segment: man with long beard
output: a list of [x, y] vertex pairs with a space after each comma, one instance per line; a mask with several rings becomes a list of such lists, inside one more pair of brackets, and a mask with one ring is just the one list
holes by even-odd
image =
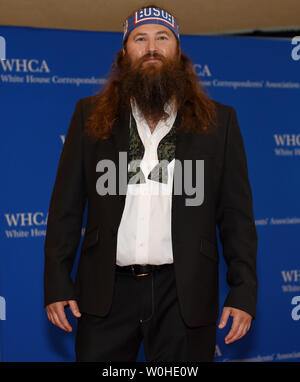
[[[224, 341], [231, 343], [243, 337], [247, 332], [255, 315], [257, 288], [256, 267], [257, 238], [252, 207], [252, 196], [248, 177], [245, 151], [234, 108], [210, 100], [200, 85], [190, 60], [181, 52], [177, 22], [170, 13], [155, 6], [140, 8], [126, 19], [122, 50], [117, 54], [108, 83], [99, 95], [85, 98], [78, 101], [66, 138], [59, 165], [49, 210], [45, 248], [45, 304], [49, 320], [63, 330], [72, 331], [63, 309], [68, 305], [78, 321], [76, 344], [76, 361], [135, 361], [143, 339], [146, 359], [150, 361], [212, 361], [214, 357], [218, 313], [218, 253], [216, 231], [218, 226], [224, 256], [228, 266], [227, 279], [230, 290], [223, 307], [219, 328], [226, 327], [229, 316], [233, 317], [231, 328]], [[84, 208], [87, 200], [88, 204], [87, 225], [74, 284], [70, 277], [80, 238]], [[203, 192], [199, 199], [192, 199], [190, 191], [199, 192], [199, 186]], [[176, 193], [179, 178], [185, 188]], [[120, 192], [120, 186], [125, 178], [126, 192]]]

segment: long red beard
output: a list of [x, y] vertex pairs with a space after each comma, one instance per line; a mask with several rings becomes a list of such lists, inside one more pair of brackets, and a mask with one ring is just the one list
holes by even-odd
[[[174, 99], [176, 103], [177, 109], [184, 102], [187, 76], [178, 59], [168, 59], [158, 54], [154, 53], [153, 55], [147, 54], [133, 64], [131, 62], [127, 55], [125, 55], [120, 66], [120, 92], [121, 102], [127, 106], [132, 96], [134, 98], [141, 112], [145, 118], [156, 122], [162, 119], [168, 118], [168, 114], [164, 112], [164, 107], [167, 102]], [[145, 60], [151, 56], [161, 60], [161, 63], [154, 62], [145, 63]]]

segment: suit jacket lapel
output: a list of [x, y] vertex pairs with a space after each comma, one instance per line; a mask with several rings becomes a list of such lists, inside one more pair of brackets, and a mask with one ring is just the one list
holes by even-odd
[[[118, 177], [120, 170], [120, 162], [119, 164], [120, 153], [123, 153], [122, 156], [125, 156], [127, 165], [128, 166], [129, 139], [130, 134], [129, 124], [130, 116], [130, 112], [129, 112], [123, 114], [114, 125], [112, 131], [115, 148], [115, 157], [117, 180], [116, 182], [117, 186], [117, 194], [119, 198], [122, 210], [124, 206], [126, 194], [119, 194], [119, 177]], [[126, 180], [126, 190], [127, 188], [127, 172], [126, 170], [126, 174], [122, 174]], [[127, 166], [126, 169], [127, 170]]]

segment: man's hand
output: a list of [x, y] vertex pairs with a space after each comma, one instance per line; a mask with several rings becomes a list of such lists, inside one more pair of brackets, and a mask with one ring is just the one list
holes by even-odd
[[220, 321], [219, 326], [220, 330], [226, 326], [229, 316], [233, 317], [233, 321], [231, 329], [225, 338], [225, 343], [228, 344], [238, 340], [246, 334], [250, 328], [252, 319], [252, 316], [246, 312], [239, 309], [234, 308], [230, 307], [224, 307], [223, 310]]
[[62, 301], [53, 303], [46, 306], [46, 310], [48, 318], [53, 324], [64, 330], [68, 332], [72, 332], [72, 328], [69, 323], [66, 317], [66, 315], [64, 309], [68, 304], [74, 316], [77, 318], [81, 317], [77, 303], [75, 300], [69, 300], [67, 301]]

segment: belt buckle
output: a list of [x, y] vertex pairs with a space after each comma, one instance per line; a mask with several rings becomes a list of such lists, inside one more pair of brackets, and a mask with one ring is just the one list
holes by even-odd
[[134, 276], [137, 277], [142, 277], [147, 276], [151, 273], [148, 272], [144, 273], [138, 273], [140, 274], [135, 273], [135, 269], [134, 265], [131, 265], [131, 269]]

